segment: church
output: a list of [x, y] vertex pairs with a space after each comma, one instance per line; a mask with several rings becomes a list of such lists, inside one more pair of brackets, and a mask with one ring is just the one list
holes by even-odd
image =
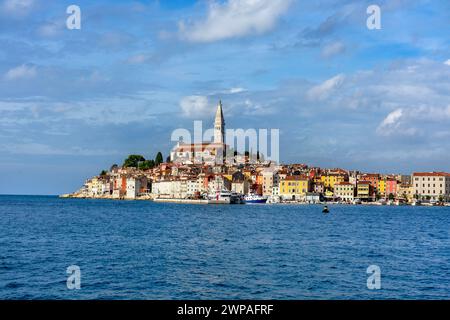
[[212, 142], [192, 143], [186, 144], [188, 143], [179, 142], [172, 150], [170, 155], [171, 161], [186, 164], [207, 164], [212, 165], [224, 162], [224, 158], [227, 150], [227, 146], [225, 143], [225, 123], [223, 113], [222, 102], [220, 101], [217, 107], [214, 124], [214, 138]]

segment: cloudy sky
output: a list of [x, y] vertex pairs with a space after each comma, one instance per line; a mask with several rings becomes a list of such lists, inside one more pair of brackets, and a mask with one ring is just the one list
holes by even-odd
[[[166, 156], [172, 145], [170, 134], [176, 128], [192, 128], [192, 121], [199, 119], [211, 123], [217, 101], [222, 98], [228, 128], [280, 128], [280, 156], [282, 161], [369, 171], [408, 173], [415, 170], [450, 170], [450, 2], [446, 0], [305, 1], [301, 0], [228, 0], [92, 1], [0, 0], [0, 193], [33, 194], [55, 194], [73, 191], [87, 178], [123, 160], [128, 154], [137, 153], [150, 158], [159, 150]], [[369, 30], [366, 25], [368, 5], [375, 3], [381, 7], [381, 30]], [[66, 29], [67, 7], [76, 3], [81, 9], [81, 30]]]

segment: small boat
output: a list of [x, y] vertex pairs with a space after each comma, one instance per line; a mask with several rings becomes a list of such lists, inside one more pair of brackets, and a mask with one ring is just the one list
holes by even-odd
[[323, 210], [321, 211], [326, 214], [330, 212], [327, 206], [324, 206]]
[[245, 202], [248, 203], [266, 203], [268, 199], [268, 197], [266, 197], [254, 194], [249, 194], [244, 197]]

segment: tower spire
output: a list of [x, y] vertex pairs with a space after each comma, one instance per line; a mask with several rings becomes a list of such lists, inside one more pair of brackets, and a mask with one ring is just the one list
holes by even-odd
[[222, 101], [220, 100], [217, 108], [214, 125], [214, 143], [222, 143], [223, 145], [225, 138], [225, 123], [223, 113], [222, 105]]

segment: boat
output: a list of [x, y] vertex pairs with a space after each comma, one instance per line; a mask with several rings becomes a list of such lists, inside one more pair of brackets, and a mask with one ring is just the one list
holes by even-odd
[[208, 199], [209, 203], [214, 204], [239, 204], [243, 203], [241, 195], [237, 193], [228, 191], [228, 190], [219, 190], [214, 194], [210, 194], [208, 195]]
[[445, 204], [444, 202], [444, 206], [450, 207], [450, 202], [446, 202]]
[[268, 199], [268, 197], [258, 195], [254, 194], [249, 194], [244, 197], [245, 203], [251, 203], [249, 204], [256, 203], [266, 203]]
[[328, 206], [324, 206], [323, 210], [321, 211], [326, 214], [330, 212], [328, 208]]

